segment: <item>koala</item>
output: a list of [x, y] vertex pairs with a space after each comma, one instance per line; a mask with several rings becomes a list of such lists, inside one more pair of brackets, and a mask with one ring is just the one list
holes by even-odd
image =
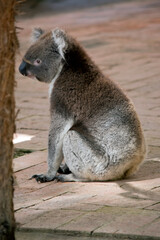
[[[146, 146], [141, 125], [133, 105], [130, 100], [117, 84], [108, 77], [105, 76], [87, 54], [81, 45], [71, 36], [61, 29], [57, 29], [46, 32], [40, 29], [35, 29], [34, 34], [34, 42], [26, 53], [19, 68], [20, 73], [25, 76], [37, 79], [38, 81], [49, 83], [50, 109], [50, 127], [48, 141], [48, 171], [44, 174], [38, 174], [31, 176], [39, 182], [47, 182], [56, 179], [60, 181], [105, 181], [121, 179], [130, 175], [136, 171], [144, 159], [146, 151]], [[65, 166], [60, 166], [64, 158]]]

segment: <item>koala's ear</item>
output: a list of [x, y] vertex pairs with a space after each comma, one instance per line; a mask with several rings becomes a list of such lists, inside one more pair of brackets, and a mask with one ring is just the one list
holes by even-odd
[[60, 29], [56, 29], [52, 31], [52, 34], [54, 41], [56, 44], [58, 48], [60, 54], [63, 59], [65, 59], [64, 55], [65, 53], [66, 48], [67, 50], [68, 45], [66, 39], [66, 35], [65, 31], [64, 31]]
[[32, 42], [36, 42], [43, 33], [44, 35], [44, 31], [40, 28], [34, 28], [33, 32], [32, 33]]

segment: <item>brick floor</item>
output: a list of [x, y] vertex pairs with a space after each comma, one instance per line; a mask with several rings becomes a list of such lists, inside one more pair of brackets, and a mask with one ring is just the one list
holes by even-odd
[[[160, 166], [160, 59], [160, 5], [158, 0], [148, 0], [144, 1], [133, 1], [100, 6], [76, 11], [45, 16], [41, 15], [31, 18], [18, 19], [17, 26], [24, 28], [19, 34], [20, 46], [20, 53], [17, 57], [17, 69], [24, 52], [28, 49], [30, 33], [33, 27], [40, 26], [46, 29], [51, 29], [58, 26], [66, 29], [81, 42], [89, 54], [106, 75], [108, 75], [118, 83], [127, 93], [134, 103], [142, 123], [148, 146], [148, 157], [137, 173], [129, 179], [120, 181], [101, 183], [60, 183], [55, 182], [40, 184], [28, 179], [34, 174], [47, 171], [47, 142], [49, 123], [49, 112], [48, 85], [23, 77], [16, 71], [16, 79], [17, 85], [15, 94], [16, 98], [16, 107], [18, 112], [16, 124], [18, 133], [34, 136], [31, 140], [15, 144], [16, 148], [36, 150], [36, 152], [14, 159], [14, 169], [16, 178], [15, 189], [15, 216], [21, 230], [29, 229], [33, 231], [40, 231], [50, 239], [50, 233], [55, 232], [73, 234], [74, 232], [82, 235], [103, 236], [108, 236], [108, 240], [118, 236], [124, 239], [128, 236], [132, 239], [137, 236], [142, 236], [136, 239], [142, 239], [146, 236], [150, 239], [160, 239], [160, 176], [159, 172]], [[22, 239], [21, 234], [17, 233], [18, 239]]]

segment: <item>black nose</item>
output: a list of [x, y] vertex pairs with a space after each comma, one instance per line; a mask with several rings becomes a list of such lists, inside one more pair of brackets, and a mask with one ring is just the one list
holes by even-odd
[[19, 71], [22, 75], [27, 76], [26, 68], [27, 64], [25, 61], [22, 61], [22, 62], [19, 67]]

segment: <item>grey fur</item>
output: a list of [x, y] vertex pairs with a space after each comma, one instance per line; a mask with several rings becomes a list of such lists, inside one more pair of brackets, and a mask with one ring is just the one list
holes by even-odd
[[[61, 181], [103, 181], [119, 179], [129, 175], [136, 171], [138, 167], [145, 157], [146, 148], [141, 125], [132, 103], [119, 87], [112, 81], [103, 75], [96, 65], [92, 61], [81, 46], [71, 36], [59, 29], [40, 35], [37, 41], [31, 46], [25, 55], [22, 63], [19, 69], [22, 74], [28, 76], [34, 76], [41, 81], [51, 83], [50, 98], [51, 123], [50, 127], [48, 145], [48, 172], [44, 174], [32, 176], [38, 181], [42, 182], [54, 180], [56, 178]], [[68, 175], [62, 174], [57, 176], [57, 172], [63, 159], [63, 158], [72, 173]], [[37, 64], [36, 59], [40, 59]]]
[[40, 28], [34, 28], [32, 35], [32, 38], [33, 42], [36, 42], [43, 33], [44, 35], [44, 31]]

